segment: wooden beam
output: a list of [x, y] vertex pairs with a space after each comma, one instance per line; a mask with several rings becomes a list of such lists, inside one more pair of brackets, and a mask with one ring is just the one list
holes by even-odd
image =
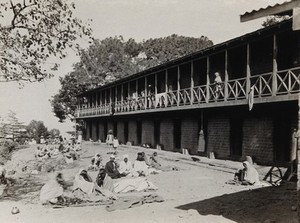
[[227, 101], [228, 95], [228, 78], [229, 80], [228, 75], [228, 50], [225, 50], [225, 70], [224, 75], [225, 73], [224, 86], [224, 100]]
[[155, 75], [155, 91], [154, 89], [155, 93], [154, 91], [155, 98], [155, 109], [157, 106], [158, 101], [157, 103], [156, 99], [157, 101], [156, 95], [157, 97], [157, 73], [155, 73], [154, 77]]
[[177, 71], [177, 106], [179, 106], [180, 102], [180, 67], [178, 64]]
[[165, 91], [167, 94], [168, 90], [168, 72], [166, 68], [165, 73]]
[[210, 86], [210, 79], [209, 75], [210, 69], [210, 63], [209, 56], [207, 56], [207, 61], [206, 59], [207, 65], [206, 69], [207, 67], [206, 77], [207, 75], [206, 86], [206, 103], [210, 102], [209, 101], [210, 95], [209, 84]]
[[123, 96], [124, 92], [124, 84], [121, 84], [121, 101], [123, 102], [124, 98], [124, 94]]
[[144, 80], [145, 86], [144, 90], [145, 98], [145, 110], [148, 106], [147, 105], [147, 98], [148, 92], [148, 88], [147, 84], [148, 86], [147, 81], [147, 76], [145, 76], [145, 82]]
[[244, 14], [240, 16], [240, 22], [245, 22], [264, 17], [272, 15], [292, 15], [292, 9], [300, 6], [300, 2], [299, 0], [295, 0], [293, 1], [284, 3], [279, 5], [269, 6], [263, 9], [255, 10], [251, 12], [244, 13]]
[[248, 93], [249, 95], [251, 85], [250, 80], [251, 75], [250, 60], [250, 45], [248, 42], [247, 46], [246, 57], [247, 62], [246, 60], [246, 97], [248, 100]]
[[277, 92], [277, 74], [278, 70], [277, 61], [277, 53], [278, 49], [277, 44], [277, 38], [275, 33], [273, 36], [273, 68], [272, 85], [272, 95], [275, 96]]
[[194, 100], [194, 96], [193, 92], [194, 88], [194, 68], [193, 61], [191, 61], [191, 81], [190, 79], [191, 83], [190, 90], [191, 91], [191, 95], [190, 98], [191, 96], [191, 100], [190, 104], [193, 104]]

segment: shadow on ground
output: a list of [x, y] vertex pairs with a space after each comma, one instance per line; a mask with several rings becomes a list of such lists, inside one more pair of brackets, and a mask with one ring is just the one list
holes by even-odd
[[20, 178], [12, 180], [11, 180], [10, 184], [5, 191], [4, 195], [1, 199], [1, 201], [8, 201], [6, 200], [19, 201], [25, 199], [25, 201], [28, 200], [32, 201], [37, 199], [38, 201], [40, 189], [45, 184], [42, 182], [36, 177], [28, 175], [29, 176], [24, 176], [24, 178]]
[[264, 222], [268, 220], [271, 222], [285, 222], [294, 223], [298, 222], [297, 215], [297, 211], [293, 210], [292, 206], [297, 206], [297, 199], [296, 182], [289, 182], [276, 187], [265, 187], [257, 189], [249, 190], [231, 194], [227, 194], [209, 199], [203, 200], [196, 202], [190, 203], [176, 207], [177, 209], [186, 210], [192, 209], [197, 210], [200, 215], [221, 215], [226, 218], [236, 222]]

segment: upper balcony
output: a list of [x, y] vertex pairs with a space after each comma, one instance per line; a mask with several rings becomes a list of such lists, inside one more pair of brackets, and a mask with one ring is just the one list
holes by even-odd
[[82, 118], [103, 116], [153, 112], [158, 111], [185, 109], [201, 108], [247, 104], [249, 98], [253, 93], [254, 103], [261, 103], [291, 100], [297, 100], [300, 89], [300, 67], [279, 71], [275, 73], [271, 72], [253, 76], [225, 81], [220, 85], [214, 84], [209, 84], [155, 94], [150, 94], [117, 101], [98, 105], [93, 107], [81, 107], [76, 110], [76, 118]]
[[[256, 103], [261, 103], [292, 100], [297, 100], [300, 86], [300, 32], [292, 30], [292, 21], [286, 21], [225, 42], [195, 53], [121, 79], [98, 88], [85, 92], [78, 97], [79, 103], [76, 113], [76, 118], [85, 118], [101, 116], [120, 115], [139, 113], [160, 112], [164, 111], [239, 105], [247, 104], [249, 98]], [[216, 72], [220, 73], [221, 81], [217, 84]]]

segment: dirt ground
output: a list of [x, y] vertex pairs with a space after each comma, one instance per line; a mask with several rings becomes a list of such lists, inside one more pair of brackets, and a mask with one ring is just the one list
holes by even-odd
[[[41, 187], [50, 177], [50, 173], [40, 172], [36, 175], [32, 175], [24, 167], [35, 161], [34, 154], [35, 145], [29, 148], [20, 150], [14, 153], [11, 161], [7, 162], [6, 167], [8, 171], [13, 170], [17, 171], [12, 176], [16, 181], [14, 186], [9, 191], [9, 196], [0, 199], [0, 222], [41, 223], [56, 223], [65, 222], [79, 223], [84, 222], [95, 223], [103, 222], [108, 223], [119, 222], [145, 222], [149, 223], [160, 222], [245, 222], [297, 222], [297, 211], [293, 210], [297, 203], [296, 190], [296, 183], [292, 182], [285, 183], [275, 187], [253, 187], [230, 185], [224, 183], [232, 178], [234, 169], [240, 167], [240, 163], [229, 161], [210, 161], [204, 158], [193, 161], [190, 156], [164, 151], [158, 151], [159, 157], [164, 165], [176, 166], [180, 170], [164, 172], [156, 175], [151, 175], [147, 178], [159, 188], [156, 193], [163, 197], [165, 201], [161, 203], [152, 203], [124, 210], [118, 210], [111, 212], [106, 211], [105, 206], [67, 207], [57, 209], [47, 206], [42, 206], [39, 202], [39, 192]], [[104, 162], [108, 161], [109, 155], [109, 148], [103, 144], [84, 142], [82, 152], [81, 159], [62, 170], [66, 180], [71, 181], [80, 167], [87, 167], [95, 153], [99, 152], [103, 157]], [[118, 156], [122, 157], [125, 153], [129, 155], [129, 159], [133, 162], [138, 151], [145, 151], [149, 156], [154, 150], [137, 147], [120, 146]], [[12, 207], [20, 208], [20, 213], [15, 215], [11, 214]], [[90, 175], [95, 176], [95, 171]], [[226, 165], [233, 168], [225, 168]]]

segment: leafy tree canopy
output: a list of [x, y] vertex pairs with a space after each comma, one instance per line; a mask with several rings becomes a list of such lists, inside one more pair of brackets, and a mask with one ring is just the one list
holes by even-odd
[[47, 138], [49, 134], [47, 127], [45, 126], [43, 121], [32, 120], [26, 128], [28, 134], [30, 138], [34, 138], [37, 142], [39, 142], [42, 135], [45, 138]]
[[263, 21], [262, 25], [263, 27], [267, 27], [273, 25], [274, 25], [285, 20], [287, 20], [291, 18], [290, 16], [270, 16], [268, 17], [267, 17], [265, 21]]
[[90, 89], [129, 75], [139, 72], [146, 69], [160, 64], [195, 52], [213, 45], [212, 41], [203, 36], [196, 38], [180, 36], [175, 34], [170, 36], [162, 38], [149, 39], [142, 42], [137, 42], [131, 38], [125, 42], [122, 36], [114, 37], [110, 37], [103, 40], [95, 40], [88, 49], [81, 51], [80, 62], [73, 65], [73, 71], [62, 78], [60, 78], [61, 88], [57, 94], [51, 100], [53, 111], [62, 123], [68, 117], [73, 118], [76, 107], [76, 95]]
[[64, 58], [68, 48], [79, 49], [79, 44], [75, 42], [78, 38], [85, 37], [91, 38], [91, 30], [88, 25], [84, 26], [80, 20], [74, 16], [73, 11], [75, 8], [75, 4], [67, 0], [6, 0], [6, 2], [1, 1], [0, 8], [0, 81], [16, 81], [20, 83], [27, 81], [33, 82], [42, 80], [53, 76], [53, 71], [58, 68], [58, 63], [51, 63], [51, 58]]

